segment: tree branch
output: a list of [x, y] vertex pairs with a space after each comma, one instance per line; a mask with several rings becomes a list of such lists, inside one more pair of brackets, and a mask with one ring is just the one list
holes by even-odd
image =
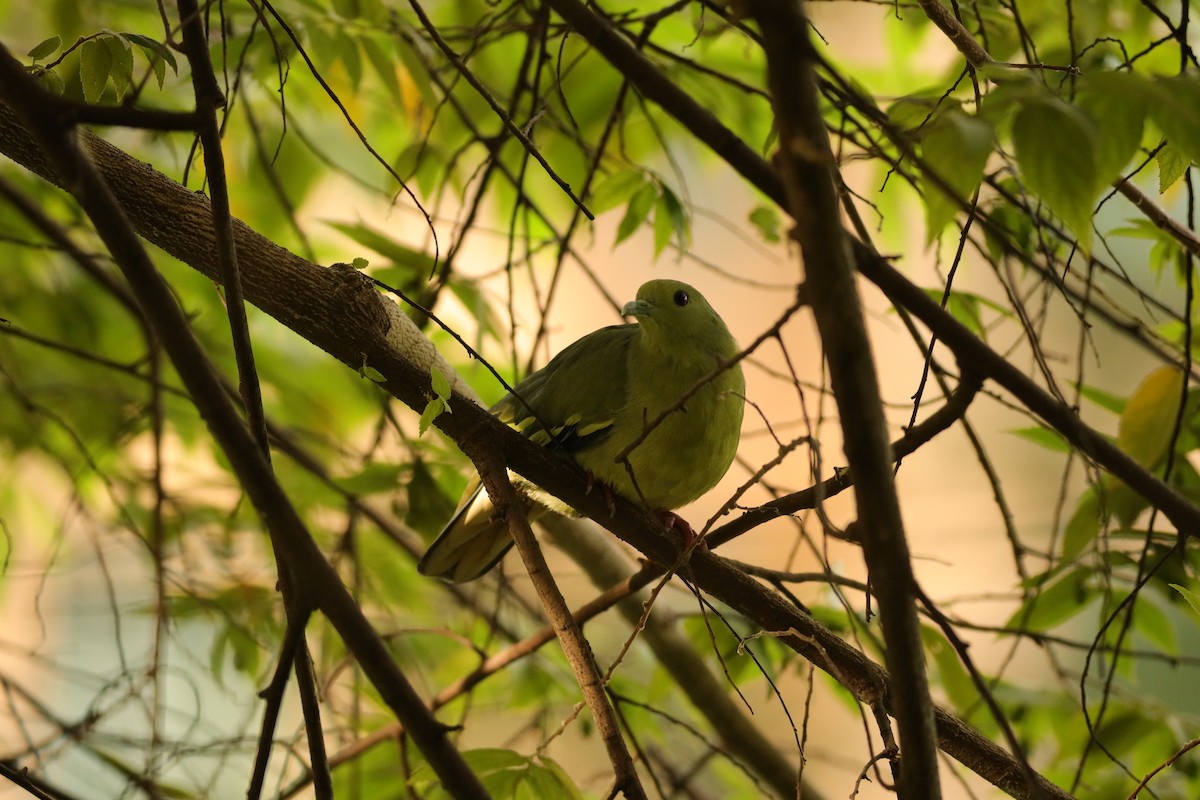
[[840, 205], [835, 180], [835, 162], [820, 112], [808, 26], [799, 1], [757, 0], [746, 5], [761, 29], [780, 143], [779, 161], [795, 226], [792, 235], [802, 250], [808, 292], [820, 336], [840, 417], [845, 452], [856, 486], [856, 506], [871, 583], [878, 599], [901, 747], [901, 766], [897, 789], [901, 800], [938, 800], [941, 795], [938, 766], [937, 739], [918, 615], [915, 580], [893, 477], [886, 422], [870, 344], [856, 286], [852, 258], [840, 220]]
[[645, 800], [646, 796], [630, 753], [623, 736], [589, 643], [584, 637], [551, 573], [508, 476], [505, 460], [499, 456], [499, 451], [482, 440], [472, 440], [470, 448], [463, 448], [475, 463], [498, 517], [507, 520], [509, 530], [549, 619], [586, 702], [592, 714], [614, 770], [615, 785], [608, 797], [614, 797], [619, 791], [632, 800]]

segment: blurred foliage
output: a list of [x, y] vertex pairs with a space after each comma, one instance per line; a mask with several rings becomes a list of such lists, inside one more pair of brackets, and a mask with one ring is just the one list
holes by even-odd
[[[634, 289], [597, 270], [590, 250], [615, 249], [615, 258], [759, 289], [761, 299], [791, 295], [795, 281], [761, 254], [785, 257], [789, 220], [752, 189], [725, 203], [736, 179], [669, 114], [640, 94], [543, 4], [473, 0], [426, 4], [440, 34], [599, 220], [589, 223], [438, 48], [407, 2], [283, 0], [205, 6], [212, 57], [228, 104], [220, 117], [234, 213], [258, 232], [318, 263], [349, 262], [434, 311], [511, 382], [547, 356], [547, 332], [586, 303], [618, 302]], [[1193, 169], [1200, 158], [1200, 73], [1177, 7], [1133, 0], [980, 1], [955, 7], [995, 63], [971, 72], [915, 5], [811, 4], [832, 30], [842, 12], [878, 28], [879, 53], [850, 52], [843, 34], [821, 47], [823, 108], [863, 234], [917, 258], [911, 230], [922, 229], [943, 277], [968, 264], [970, 284], [925, 279], [948, 313], [1058, 393], [1135, 460], [1199, 503], [1200, 393], [1178, 365], [1193, 369], [1195, 256], [1157, 213], [1195, 231]], [[14, 617], [0, 674], [8, 703], [0, 759], [25, 762], [65, 790], [99, 796], [233, 797], [245, 792], [259, 725], [254, 693], [271, 679], [284, 631], [274, 558], [257, 518], [82, 212], [60, 191], [4, 160], [0, 172], [95, 259], [89, 272], [9, 207], [0, 219], [0, 524], [5, 614]], [[978, 590], [1003, 601], [1000, 613], [950, 615], [958, 635], [1006, 651], [982, 676], [1036, 769], [1081, 797], [1123, 797], [1200, 730], [1195, 684], [1200, 663], [1200, 550], [1177, 537], [1145, 499], [1080, 457], [1059, 434], [1018, 408], [987, 445], [1043, 454], [1062, 470], [1058, 507], [1009, 512], [1001, 498], [1021, 470], [996, 475], [999, 510], [985, 536], [1012, 545], [1012, 574]], [[351, 371], [255, 311], [251, 329], [280, 482], [406, 672], [430, 698], [542, 625], [518, 568], [456, 594], [415, 574], [414, 559], [453, 510], [470, 465], [429, 423], [448, 409], [449, 376], [434, 372], [435, 395], [422, 415], [389, 401], [372, 370]], [[609, 772], [563, 657], [552, 644], [519, 659], [440, 709], [446, 723], [463, 727], [467, 760], [497, 798], [603, 797]], [[1, 38], [50, 92], [81, 102], [181, 110], [192, 108], [191, 69], [147, 0], [0, 2]], [[727, 4], [696, 2], [649, 8], [602, 3], [606, 16], [665, 75], [755, 151], [770, 157], [776, 137], [755, 30]], [[664, 796], [694, 781], [710, 796], [751, 797], [771, 791], [640, 639], [627, 652], [609, 687]], [[445, 796], [332, 630], [318, 619], [309, 630], [337, 797]], [[798, 741], [821, 739], [805, 697], [813, 672], [776, 637], [725, 609], [703, 613], [676, 581], [651, 620], [681, 632], [696, 657], [756, 708], [789, 718], [767, 733], [779, 759], [799, 764]], [[780, 555], [763, 577], [879, 662], [885, 657], [861, 585], [835, 580], [855, 551], [830, 556], [823, 520], [807, 515], [796, 526], [772, 528]], [[202, 276], [155, 250], [153, 255], [218, 370], [237, 383], [222, 293]], [[998, 742], [1002, 737], [958, 648], [932, 621], [923, 631], [936, 699]], [[795, 364], [814, 355], [780, 338], [782, 361], [753, 360], [753, 385], [793, 389], [786, 410], [761, 413], [771, 432], [820, 424], [829, 394], [797, 377]], [[203, 165], [191, 135], [108, 128], [101, 135], [193, 190], [207, 189]], [[281, 797], [311, 793], [300, 713], [290, 706], [275, 738], [269, 791]], [[808, 756], [828, 796], [845, 796], [876, 748], [867, 739], [842, 745], [820, 740]], [[405, 308], [488, 403], [504, 389], [419, 309]], [[1200, 797], [1200, 758], [1190, 753], [1153, 778], [1154, 797]], [[760, 478], [756, 503], [827, 477], [841, 451], [828, 447], [823, 475], [796, 465]], [[631, 631], [608, 616], [586, 630], [607, 668]], [[1133, 342], [1122, 389], [1092, 383], [1087, 370]], [[717, 227], [735, 232], [743, 256], [709, 260], [701, 245]], [[734, 324], [746, 344], [774, 320], [744, 306]], [[795, 565], [800, 550], [822, 563], [818, 577], [768, 573]], [[558, 292], [566, 274], [601, 287], [583, 301]], [[1113, 185], [1128, 176], [1149, 204], [1112, 200]], [[1045, 660], [1040, 681], [1007, 666], [1019, 654]], [[857, 707], [832, 676], [818, 688]]]

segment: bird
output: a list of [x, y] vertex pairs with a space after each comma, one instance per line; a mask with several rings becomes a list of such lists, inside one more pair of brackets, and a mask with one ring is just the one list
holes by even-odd
[[[722, 479], [736, 455], [744, 410], [745, 384], [736, 341], [719, 315], [696, 289], [678, 280], [658, 279], [645, 282], [621, 312], [635, 322], [605, 327], [583, 336], [523, 380], [490, 409], [495, 416], [536, 443], [572, 460], [586, 472], [588, 482], [651, 510], [670, 528], [680, 528], [686, 541], [695, 536], [688, 524], [671, 512], [701, 497]], [[418, 563], [419, 573], [457, 583], [475, 580], [496, 565], [513, 544], [505, 521], [494, 517], [492, 505], [477, 473], [470, 480], [455, 513]], [[548, 511], [577, 517], [568, 505], [523, 479], [516, 479], [521, 501], [530, 522]], [[623, 460], [622, 453], [644, 435]]]

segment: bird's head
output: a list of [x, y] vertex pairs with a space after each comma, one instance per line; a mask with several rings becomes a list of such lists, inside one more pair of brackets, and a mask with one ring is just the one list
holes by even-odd
[[688, 284], [676, 280], [661, 279], [647, 282], [639, 288], [636, 299], [626, 304], [622, 315], [634, 317], [651, 340], [677, 346], [684, 342], [694, 345], [701, 345], [714, 354], [724, 357], [730, 357], [737, 349], [731, 334], [720, 317], [698, 291]]

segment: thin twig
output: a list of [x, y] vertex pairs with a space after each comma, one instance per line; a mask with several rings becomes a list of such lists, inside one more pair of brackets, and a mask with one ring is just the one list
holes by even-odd
[[442, 51], [469, 84], [479, 93], [501, 120], [506, 128], [523, 146], [530, 155], [543, 167], [547, 174], [567, 195], [589, 220], [593, 220], [594, 216], [580, 198], [576, 196], [570, 187], [552, 168], [526, 134], [518, 127], [486, 88], [440, 35], [417, 0], [410, 0], [410, 4], [433, 41]]

